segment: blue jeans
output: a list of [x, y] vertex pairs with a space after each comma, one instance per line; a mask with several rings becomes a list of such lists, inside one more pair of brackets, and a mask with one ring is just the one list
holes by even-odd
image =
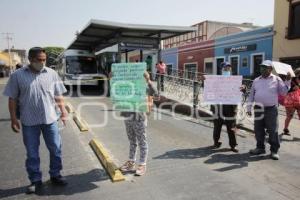
[[50, 124], [45, 124], [32, 126], [28, 126], [22, 125], [23, 139], [24, 144], [27, 152], [26, 167], [27, 172], [29, 178], [31, 182], [42, 181], [42, 174], [40, 170], [40, 159], [39, 154], [40, 136], [41, 132], [42, 132], [45, 143], [49, 151], [50, 155], [50, 169], [49, 171], [50, 177], [56, 177], [60, 175], [60, 170], [62, 169], [61, 148], [61, 137], [59, 133], [58, 127], [58, 123], [56, 122]]

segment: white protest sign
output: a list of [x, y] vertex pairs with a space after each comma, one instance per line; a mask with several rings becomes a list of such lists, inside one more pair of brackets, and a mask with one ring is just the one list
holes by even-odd
[[290, 65], [283, 63], [275, 61], [272, 61], [274, 69], [274, 71], [278, 74], [287, 75], [288, 71], [290, 73], [292, 77], [295, 77], [295, 74], [291, 66], [292, 65]]
[[232, 105], [236, 105], [240, 103], [241, 103], [242, 98], [242, 94], [240, 90], [240, 88], [242, 84], [242, 76], [231, 76], [211, 75], [207, 75], [205, 76], [204, 87], [204, 92], [203, 97], [205, 105], [206, 104], [215, 104]]

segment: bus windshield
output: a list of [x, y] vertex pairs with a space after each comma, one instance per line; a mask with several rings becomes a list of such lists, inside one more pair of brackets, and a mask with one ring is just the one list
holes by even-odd
[[88, 74], [97, 73], [97, 69], [96, 62], [94, 57], [80, 56], [70, 56], [66, 57], [66, 72], [70, 74]]

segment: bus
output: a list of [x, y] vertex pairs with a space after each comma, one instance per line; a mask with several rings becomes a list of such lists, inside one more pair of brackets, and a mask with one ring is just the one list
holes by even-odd
[[104, 76], [100, 69], [97, 65], [96, 59], [94, 54], [88, 51], [84, 50], [75, 50], [69, 49], [71, 50], [66, 50], [58, 56], [57, 61], [56, 70], [61, 78], [63, 82], [66, 86], [80, 85], [99, 86], [99, 80], [103, 78]]

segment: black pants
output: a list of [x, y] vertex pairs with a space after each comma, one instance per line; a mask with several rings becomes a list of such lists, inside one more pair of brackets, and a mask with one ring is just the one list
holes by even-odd
[[254, 127], [255, 135], [257, 142], [257, 148], [261, 149], [265, 149], [265, 141], [266, 131], [269, 135], [269, 143], [271, 146], [270, 151], [271, 149], [271, 152], [277, 153], [279, 148], [280, 148], [280, 143], [278, 133], [278, 110], [277, 106], [267, 107], [262, 108], [257, 106], [255, 106], [255, 116]]
[[160, 82], [161, 91], [164, 91], [164, 74], [159, 74]]
[[235, 120], [225, 120], [219, 117], [216, 119], [214, 119], [214, 123], [213, 138], [215, 143], [219, 142], [221, 132], [222, 128], [222, 125], [225, 124], [227, 128], [227, 131], [229, 139], [229, 144], [232, 148], [236, 146], [237, 146], [237, 144], [235, 132], [236, 125]]

